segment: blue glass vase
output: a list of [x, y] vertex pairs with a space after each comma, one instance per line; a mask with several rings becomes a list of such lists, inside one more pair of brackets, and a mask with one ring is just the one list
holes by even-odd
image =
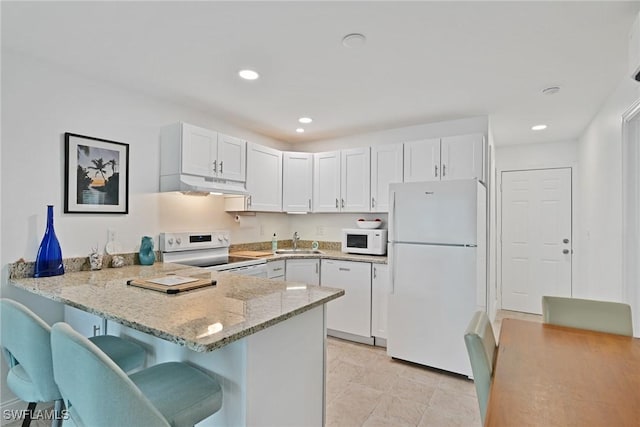
[[47, 224], [44, 236], [39, 247], [35, 263], [35, 268], [34, 277], [46, 277], [60, 275], [64, 274], [64, 268], [61, 249], [59, 242], [56, 236], [53, 224], [53, 206], [48, 204], [47, 213]]
[[153, 241], [150, 236], [143, 236], [141, 242], [139, 253], [139, 260], [141, 265], [150, 265], [154, 264], [155, 260], [155, 254], [153, 250], [154, 248]]

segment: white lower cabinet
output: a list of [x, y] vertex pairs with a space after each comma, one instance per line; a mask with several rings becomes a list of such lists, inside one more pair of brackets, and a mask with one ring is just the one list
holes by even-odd
[[286, 281], [301, 282], [310, 285], [318, 286], [320, 283], [320, 260], [316, 258], [317, 259], [292, 259], [286, 260], [285, 275]]
[[64, 321], [70, 325], [75, 331], [86, 337], [91, 337], [105, 334], [104, 333], [103, 329], [103, 319], [98, 316], [75, 308], [67, 305], [64, 305]]
[[372, 312], [371, 335], [377, 338], [387, 339], [387, 322], [388, 300], [388, 296], [390, 292], [390, 284], [389, 269], [387, 264], [372, 264], [372, 293], [371, 310]]
[[356, 336], [371, 340], [371, 263], [331, 260], [322, 259], [321, 264], [321, 282], [322, 286], [341, 288], [345, 290], [345, 295], [327, 304], [327, 323], [328, 333], [333, 331]]
[[272, 279], [281, 280], [285, 280], [285, 260], [280, 260], [276, 261], [271, 261], [267, 262], [267, 278]]

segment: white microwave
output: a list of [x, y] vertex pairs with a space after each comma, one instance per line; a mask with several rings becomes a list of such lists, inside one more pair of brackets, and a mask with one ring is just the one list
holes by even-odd
[[359, 254], [378, 255], [385, 255], [387, 251], [387, 230], [381, 229], [342, 229], [342, 252]]

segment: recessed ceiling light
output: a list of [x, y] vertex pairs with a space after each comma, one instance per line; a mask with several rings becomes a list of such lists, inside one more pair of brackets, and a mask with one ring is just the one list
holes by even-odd
[[259, 78], [259, 74], [256, 71], [248, 69], [243, 69], [238, 72], [238, 75], [242, 78], [248, 80], [255, 80]]
[[543, 130], [547, 128], [547, 125], [543, 124], [539, 124], [541, 125], [535, 125], [530, 128], [535, 131]]
[[347, 35], [343, 37], [342, 42], [343, 46], [350, 48], [356, 48], [360, 47], [364, 45], [366, 41], [366, 37], [362, 34], [358, 33], [353, 33]]
[[298, 133], [304, 133], [305, 130], [302, 128], [297, 128], [296, 131]]
[[548, 87], [542, 90], [542, 94], [547, 95], [552, 95], [557, 93], [560, 91], [560, 87], [556, 86], [550, 86], [552, 87]]
[[307, 117], [300, 117], [298, 120], [300, 123], [307, 124], [312, 122], [313, 120], [311, 118]]

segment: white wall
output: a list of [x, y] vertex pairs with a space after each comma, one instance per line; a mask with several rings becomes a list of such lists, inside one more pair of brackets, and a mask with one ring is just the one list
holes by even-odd
[[[222, 197], [197, 197], [178, 194], [159, 194], [159, 131], [162, 126], [181, 120], [278, 148], [286, 148], [285, 144], [218, 121], [205, 114], [75, 74], [55, 66], [2, 49], [2, 68], [1, 225], [0, 261], [2, 266], [1, 294], [5, 296], [21, 300], [51, 323], [63, 319], [62, 307], [58, 304], [8, 286], [6, 265], [19, 259], [34, 260], [45, 228], [47, 203], [55, 206], [55, 230], [60, 241], [64, 257], [86, 256], [95, 244], [105, 247], [107, 227], [115, 230], [125, 252], [136, 252], [142, 235], [156, 236], [162, 231], [225, 228], [231, 230], [234, 243], [270, 239], [260, 235], [260, 227], [240, 228], [222, 208]], [[63, 214], [64, 132], [72, 132], [130, 144], [130, 203], [128, 215]], [[259, 214], [266, 232], [287, 234], [289, 229], [287, 216]], [[3, 403], [12, 398], [3, 381], [1, 392]], [[2, 364], [1, 378], [6, 378], [6, 367]]]
[[[625, 77], [607, 100], [579, 140], [578, 158], [580, 166], [577, 209], [579, 213], [577, 228], [575, 235], [581, 254], [576, 272], [576, 296], [599, 299], [621, 301], [623, 296], [622, 277], [622, 189], [622, 160], [621, 143], [622, 115], [640, 96], [640, 85]], [[634, 317], [640, 316], [640, 307], [635, 307]]]

